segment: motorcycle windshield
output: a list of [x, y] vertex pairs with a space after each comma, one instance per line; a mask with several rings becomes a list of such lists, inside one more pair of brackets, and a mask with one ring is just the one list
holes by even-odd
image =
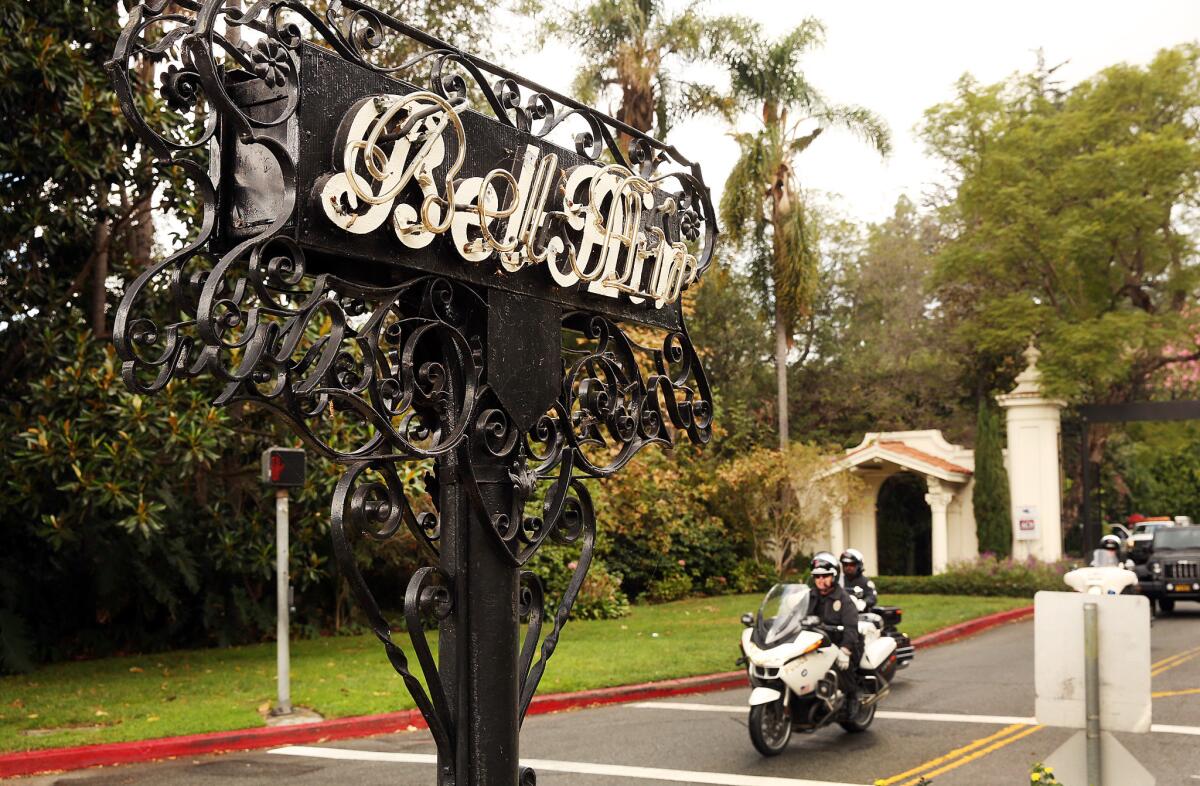
[[810, 588], [804, 584], [777, 584], [768, 592], [761, 605], [757, 616], [758, 639], [767, 648], [789, 641], [801, 630], [803, 619], [808, 615]]
[[1093, 567], [1100, 567], [1119, 566], [1120, 562], [1116, 554], [1109, 550], [1103, 549], [1096, 549], [1093, 553], [1093, 559], [1091, 563]]

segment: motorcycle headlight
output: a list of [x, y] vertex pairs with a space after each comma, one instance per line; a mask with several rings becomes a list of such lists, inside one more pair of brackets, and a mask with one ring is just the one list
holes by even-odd
[[1162, 574], [1162, 565], [1157, 562], [1153, 562], [1150, 566], [1151, 571], [1156, 574]]

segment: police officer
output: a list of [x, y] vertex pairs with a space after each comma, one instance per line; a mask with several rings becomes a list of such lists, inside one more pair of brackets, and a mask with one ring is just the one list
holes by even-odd
[[847, 702], [852, 708], [858, 699], [858, 681], [851, 665], [856, 664], [861, 657], [861, 640], [858, 629], [858, 612], [853, 600], [847, 591], [837, 584], [840, 572], [838, 560], [829, 552], [821, 552], [814, 556], [811, 562], [811, 579], [816, 590], [809, 614], [816, 615], [824, 626], [841, 626], [841, 630], [829, 631], [830, 637], [841, 650], [836, 663], [842, 674], [842, 687], [847, 696]]
[[861, 590], [861, 597], [865, 604], [865, 610], [870, 610], [877, 604], [878, 598], [875, 584], [865, 576], [863, 570], [864, 566], [862, 553], [856, 549], [851, 548], [844, 550], [839, 559], [842, 570], [842, 585], [852, 594], [856, 588]]
[[1116, 566], [1120, 565], [1120, 551], [1121, 545], [1120, 540], [1117, 536], [1110, 534], [1102, 537], [1099, 545], [1100, 547], [1093, 552], [1092, 567], [1112, 566]]

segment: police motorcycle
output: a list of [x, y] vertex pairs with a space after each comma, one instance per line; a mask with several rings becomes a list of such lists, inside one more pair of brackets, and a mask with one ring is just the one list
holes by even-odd
[[1067, 572], [1063, 577], [1065, 583], [1076, 591], [1086, 594], [1107, 595], [1124, 594], [1134, 591], [1138, 584], [1138, 578], [1132, 569], [1133, 563], [1129, 559], [1123, 564], [1120, 560], [1120, 541], [1115, 535], [1106, 535], [1101, 539], [1100, 548], [1093, 551], [1093, 558], [1090, 565]]
[[882, 635], [875, 623], [859, 622], [865, 643], [855, 676], [861, 687], [855, 700], [848, 702], [835, 665], [841, 651], [830, 634], [840, 631], [840, 626], [823, 625], [817, 617], [808, 615], [813, 590], [806, 584], [777, 584], [768, 591], [756, 615], [745, 614], [742, 619], [747, 628], [743, 632], [741, 644], [751, 686], [749, 728], [752, 745], [765, 757], [782, 753], [793, 731], [810, 733], [835, 722], [848, 732], [861, 732], [870, 726], [875, 716], [877, 703], [889, 693], [889, 681], [880, 670], [897, 648], [895, 639]]

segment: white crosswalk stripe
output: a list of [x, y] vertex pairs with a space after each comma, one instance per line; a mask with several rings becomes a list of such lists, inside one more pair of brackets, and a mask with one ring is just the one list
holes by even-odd
[[[536, 759], [522, 759], [522, 764], [540, 772], [552, 772], [632, 778], [642, 781], [660, 781], [708, 784], [715, 786], [860, 786], [864, 785], [801, 779], [733, 774], [607, 764]], [[341, 760], [368, 761], [432, 765], [436, 763], [436, 756], [429, 754], [402, 753], [312, 746], [290, 746], [271, 750], [270, 754]]]

